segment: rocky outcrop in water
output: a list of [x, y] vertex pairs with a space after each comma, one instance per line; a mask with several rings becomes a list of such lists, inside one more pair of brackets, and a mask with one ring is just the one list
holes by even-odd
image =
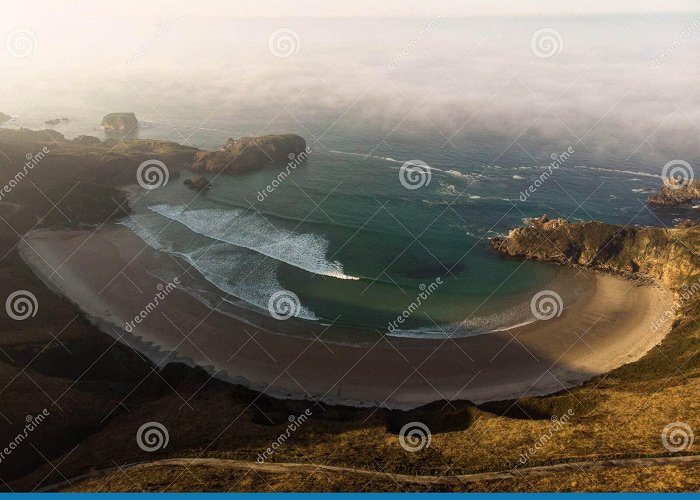
[[692, 181], [679, 181], [669, 177], [664, 183], [659, 192], [648, 197], [648, 203], [653, 205], [662, 206], [687, 206], [697, 204], [700, 200], [700, 181], [690, 180]]
[[134, 113], [127, 113], [122, 112], [118, 113], [111, 113], [105, 116], [102, 121], [102, 127], [107, 132], [124, 134], [136, 129], [138, 125], [138, 121]]
[[68, 117], [64, 117], [62, 118], [58, 118], [47, 120], [44, 122], [46, 125], [53, 126], [70, 121]]
[[11, 116], [8, 115], [2, 112], [0, 112], [0, 124], [1, 124], [10, 120], [11, 120]]
[[288, 163], [306, 151], [306, 140], [299, 136], [294, 134], [286, 134], [282, 135], [269, 135], [254, 137], [244, 137], [237, 139], [228, 139], [222, 150], [209, 152], [205, 151], [197, 152], [191, 169], [212, 172], [240, 173], [257, 170], [273, 165], [279, 165]]
[[183, 184], [189, 188], [193, 190], [199, 191], [203, 191], [209, 188], [211, 184], [205, 177], [201, 176], [196, 176], [189, 179], [186, 179]]
[[594, 221], [586, 222], [570, 222], [563, 219], [550, 220], [545, 217], [530, 220], [528, 226], [512, 229], [506, 238], [495, 238], [491, 240], [492, 247], [506, 256], [580, 266], [623, 275], [628, 277], [652, 279], [670, 288], [680, 287], [700, 269], [700, 262], [695, 242], [700, 241], [700, 226], [670, 228], [621, 226]]

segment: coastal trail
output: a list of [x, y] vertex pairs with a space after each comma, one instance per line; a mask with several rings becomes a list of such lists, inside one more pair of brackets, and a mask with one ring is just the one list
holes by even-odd
[[315, 473], [346, 474], [366, 477], [370, 479], [386, 479], [406, 483], [424, 485], [455, 485], [493, 480], [543, 476], [551, 474], [571, 473], [586, 470], [590, 471], [626, 467], [650, 467], [655, 466], [700, 464], [700, 455], [675, 456], [619, 459], [573, 462], [550, 465], [511, 469], [502, 471], [455, 475], [413, 475], [382, 472], [363, 469], [307, 463], [264, 463], [214, 458], [175, 458], [136, 463], [90, 472], [40, 489], [40, 491], [59, 491], [77, 482], [99, 478], [110, 474], [129, 471], [137, 471], [142, 472], [146, 469], [157, 467], [207, 467], [276, 474], [300, 473], [311, 474]]

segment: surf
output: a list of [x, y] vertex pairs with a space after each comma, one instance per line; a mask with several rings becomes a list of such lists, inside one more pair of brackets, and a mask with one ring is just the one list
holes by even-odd
[[263, 216], [242, 210], [202, 209], [186, 210], [184, 205], [175, 205], [161, 204], [148, 207], [151, 211], [185, 226], [195, 233], [220, 241], [256, 252], [265, 256], [311, 273], [346, 280], [358, 280], [358, 277], [345, 274], [343, 266], [339, 261], [329, 261], [325, 258], [328, 248], [328, 241], [318, 235], [307, 233], [299, 233], [275, 226]]

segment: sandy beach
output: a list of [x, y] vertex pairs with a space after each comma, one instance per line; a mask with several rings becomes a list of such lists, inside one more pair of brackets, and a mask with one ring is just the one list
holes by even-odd
[[577, 385], [624, 364], [635, 361], [660, 342], [669, 330], [650, 327], [672, 304], [672, 294], [651, 286], [641, 286], [620, 278], [587, 273], [595, 285], [555, 318], [499, 332], [455, 339], [412, 339], [381, 336], [372, 332], [343, 332], [367, 338], [360, 346], [335, 343], [321, 325], [311, 325], [308, 338], [293, 337], [256, 328], [207, 307], [183, 291], [175, 289], [129, 334], [124, 328], [144, 308], [164, 284], [148, 273], [149, 252], [155, 252], [126, 228], [112, 225], [96, 231], [33, 231], [19, 249], [23, 258], [45, 282], [74, 302], [107, 333], [143, 352], [158, 363], [181, 360], [206, 368], [213, 376], [279, 397], [319, 399], [330, 403], [407, 408], [438, 400], [467, 399], [476, 403], [552, 393]]

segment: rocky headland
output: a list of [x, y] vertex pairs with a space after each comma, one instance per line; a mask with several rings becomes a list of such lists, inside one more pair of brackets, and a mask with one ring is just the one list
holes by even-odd
[[[39, 226], [78, 226], [120, 218], [128, 212], [128, 205], [120, 188], [137, 182], [136, 170], [143, 161], [158, 159], [166, 164], [171, 178], [178, 178], [182, 169], [198, 169], [235, 174], [283, 165], [306, 150], [306, 142], [302, 137], [291, 134], [229, 139], [223, 150], [211, 152], [169, 141], [146, 139], [109, 138], [103, 141], [96, 137], [83, 135], [70, 140], [56, 130], [35, 130], [21, 129], [0, 129], [0, 148], [5, 154], [13, 172], [23, 169], [27, 154], [47, 150], [31, 169], [35, 184], [46, 193], [56, 191], [58, 200], [67, 192], [65, 203], [74, 205], [73, 216], [65, 217], [39, 199], [36, 207], [31, 208], [21, 200], [36, 190], [31, 183], [20, 182], [2, 200], [22, 206], [18, 215], [26, 214], [29, 228], [37, 222], [37, 214], [42, 213]], [[204, 176], [197, 176], [184, 182], [192, 190], [203, 191], [211, 185]], [[110, 121], [115, 128], [127, 123], [116, 119]], [[82, 185], [78, 188], [70, 189], [77, 181]], [[106, 116], [125, 115], [119, 113]]]
[[669, 178], [665, 180], [659, 192], [648, 197], [648, 203], [659, 206], [690, 206], [700, 203], [700, 181], [690, 180], [679, 181], [673, 178]]
[[256, 137], [242, 137], [238, 139], [229, 138], [220, 151], [201, 151], [195, 155], [192, 169], [209, 172], [242, 173], [261, 169], [268, 166], [285, 164], [293, 160], [300, 154], [306, 150], [306, 143], [305, 139], [295, 134], [285, 134], [281, 135], [267, 135]]
[[11, 116], [8, 115], [2, 112], [0, 112], [0, 124], [1, 124], [10, 120], [11, 120]]
[[623, 226], [594, 221], [572, 222], [562, 219], [549, 220], [546, 216], [530, 220], [527, 226], [512, 229], [506, 238], [495, 238], [491, 240], [492, 247], [506, 256], [578, 266], [622, 275], [630, 278], [653, 281], [669, 289], [677, 290], [687, 283], [689, 279], [700, 273], [700, 261], [696, 246], [700, 238], [700, 227], [693, 225], [687, 227], [679, 226], [674, 228]]
[[[129, 205], [120, 187], [136, 183], [136, 171], [141, 162], [157, 157], [167, 165], [172, 177], [176, 177], [181, 169], [189, 166], [198, 149], [167, 141], [143, 140], [103, 140], [90, 136], [80, 136], [70, 140], [55, 130], [0, 129], [0, 148], [5, 154], [1, 163], [6, 163], [6, 173], [0, 183], [8, 188], [3, 192], [2, 201], [14, 204], [19, 207], [13, 221], [17, 230], [24, 228], [28, 229], [36, 224], [40, 227], [79, 227], [92, 224], [99, 224], [122, 217], [129, 212]], [[53, 209], [48, 199], [41, 196], [37, 198], [37, 188], [52, 200], [61, 200], [61, 211]], [[32, 181], [22, 180], [29, 175]]]

